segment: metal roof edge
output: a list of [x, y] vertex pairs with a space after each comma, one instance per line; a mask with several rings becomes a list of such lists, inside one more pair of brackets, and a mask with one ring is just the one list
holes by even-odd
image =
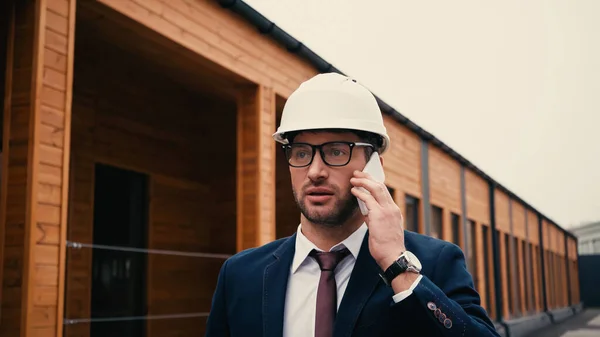
[[[282, 45], [291, 53], [299, 56], [305, 59], [315, 66], [319, 72], [335, 72], [345, 75], [347, 75], [325, 60], [301, 42], [296, 39], [252, 7], [242, 0], [217, 0], [221, 6], [237, 14], [255, 26], [261, 34], [269, 36]], [[494, 184], [500, 190], [506, 193], [511, 199], [519, 201], [527, 208], [540, 215], [544, 219], [561, 230], [568, 236], [576, 240], [578, 239], [575, 235], [542, 213], [484, 172], [457, 152], [427, 131], [396, 110], [373, 93], [382, 111], [417, 134], [423, 139], [442, 149], [446, 153], [458, 161], [463, 165]]]

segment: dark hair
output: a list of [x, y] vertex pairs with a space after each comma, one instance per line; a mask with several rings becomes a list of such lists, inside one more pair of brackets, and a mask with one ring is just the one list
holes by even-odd
[[383, 139], [380, 135], [370, 132], [360, 130], [348, 129], [312, 129], [314, 130], [298, 131], [294, 131], [286, 133], [283, 136], [291, 143], [298, 134], [302, 132], [320, 132], [343, 133], [353, 133], [357, 135], [361, 141], [373, 145], [373, 148], [365, 148], [364, 152], [367, 160], [368, 160], [373, 152], [379, 152], [383, 144]]

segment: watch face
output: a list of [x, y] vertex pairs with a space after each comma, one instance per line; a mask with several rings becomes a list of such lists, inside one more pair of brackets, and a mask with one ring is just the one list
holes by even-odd
[[417, 269], [420, 271], [422, 267], [420, 262], [416, 256], [411, 252], [410, 251], [406, 251], [405, 254], [405, 256], [407, 260], [410, 264], [414, 265], [416, 269]]

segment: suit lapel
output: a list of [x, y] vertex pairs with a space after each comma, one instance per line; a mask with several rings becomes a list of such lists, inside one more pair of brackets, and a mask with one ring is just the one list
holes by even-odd
[[273, 261], [264, 269], [263, 306], [263, 328], [265, 337], [281, 337], [283, 333], [283, 326], [285, 299], [290, 269], [294, 254], [295, 248], [296, 232], [284, 242], [273, 254]]
[[334, 336], [339, 337], [346, 336], [350, 336], [359, 315], [367, 301], [381, 280], [378, 273], [379, 268], [369, 251], [368, 242], [368, 230], [364, 239], [350, 279], [339, 309], [337, 315], [334, 330]]

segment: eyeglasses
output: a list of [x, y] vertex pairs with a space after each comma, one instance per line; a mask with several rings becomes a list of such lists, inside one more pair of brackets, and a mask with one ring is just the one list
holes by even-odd
[[373, 148], [373, 145], [368, 143], [354, 142], [344, 142], [339, 141], [335, 142], [329, 142], [318, 145], [314, 145], [306, 143], [295, 143], [283, 145], [282, 147], [289, 165], [293, 167], [304, 167], [309, 166], [312, 162], [316, 152], [318, 149], [322, 159], [328, 166], [345, 166], [350, 162], [352, 155], [353, 149], [358, 146], [369, 147]]

